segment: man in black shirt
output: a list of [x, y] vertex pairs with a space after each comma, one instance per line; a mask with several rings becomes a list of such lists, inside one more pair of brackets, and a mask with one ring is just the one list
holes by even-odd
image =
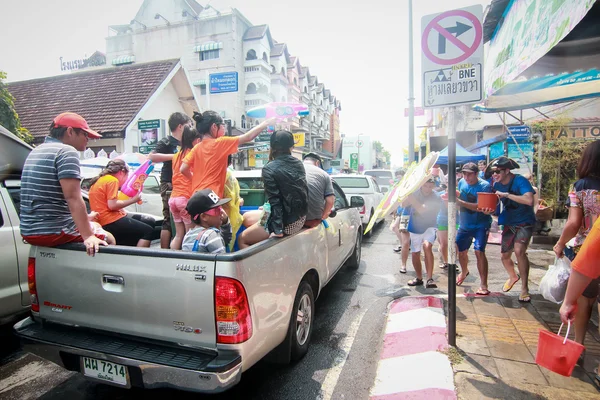
[[172, 187], [172, 174], [173, 176], [172, 163], [173, 155], [177, 153], [180, 143], [185, 125], [191, 125], [192, 121], [186, 114], [179, 112], [174, 112], [169, 118], [168, 123], [171, 134], [158, 142], [155, 150], [150, 153], [149, 158], [154, 163], [163, 163], [161, 174], [161, 181], [160, 190], [163, 206], [163, 222], [161, 232], [161, 248], [168, 249], [172, 237], [170, 211], [168, 203]]

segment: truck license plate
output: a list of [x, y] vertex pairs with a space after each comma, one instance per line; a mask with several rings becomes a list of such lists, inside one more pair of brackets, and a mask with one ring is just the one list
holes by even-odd
[[128, 386], [128, 376], [127, 367], [122, 365], [102, 360], [94, 359], [95, 358], [82, 357], [82, 362], [84, 375], [90, 377], [119, 385]]

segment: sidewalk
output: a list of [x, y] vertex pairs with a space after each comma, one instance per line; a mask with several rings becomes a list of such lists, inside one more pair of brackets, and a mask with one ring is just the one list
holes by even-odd
[[[491, 297], [467, 296], [457, 298], [457, 348], [459, 355], [452, 360], [458, 399], [600, 399], [600, 393], [593, 384], [594, 370], [600, 361], [600, 339], [597, 326], [591, 322], [586, 337], [586, 355], [584, 368], [577, 366], [570, 378], [564, 377], [537, 366], [535, 362], [539, 329], [547, 329], [557, 333], [560, 326], [559, 306], [545, 300], [539, 295], [533, 295], [531, 304], [521, 304], [515, 295], [506, 295], [502, 293], [492, 293]], [[573, 339], [572, 330], [568, 338]]]

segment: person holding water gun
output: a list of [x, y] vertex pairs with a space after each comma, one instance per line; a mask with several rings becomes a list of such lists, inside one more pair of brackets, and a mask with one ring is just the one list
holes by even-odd
[[175, 235], [170, 244], [170, 248], [176, 250], [180, 250], [185, 235], [193, 226], [191, 217], [185, 209], [191, 196], [191, 180], [189, 179], [180, 172], [180, 167], [185, 157], [200, 140], [200, 136], [196, 129], [186, 125], [183, 131], [181, 143], [181, 148], [174, 156], [172, 160], [173, 173], [172, 178], [172, 192], [168, 202], [175, 227]]
[[[152, 217], [141, 215], [129, 216], [124, 208], [141, 200], [141, 185], [138, 193], [129, 198], [119, 198], [119, 187], [124, 186], [128, 180], [129, 168], [123, 160], [116, 159], [108, 162], [107, 166], [100, 172], [99, 176], [92, 180], [89, 192], [90, 208], [98, 213], [97, 220], [103, 228], [113, 234], [118, 245], [149, 247], [153, 236], [155, 221]], [[145, 164], [140, 169], [137, 178], [150, 168]]]

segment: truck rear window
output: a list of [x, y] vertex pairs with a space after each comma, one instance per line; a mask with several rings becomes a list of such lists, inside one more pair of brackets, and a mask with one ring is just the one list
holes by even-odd
[[390, 180], [393, 180], [393, 176], [391, 172], [387, 171], [367, 171], [363, 174], [367, 175], [372, 176], [378, 184], [379, 185], [389, 186], [390, 184]]
[[345, 188], [369, 188], [369, 184], [366, 178], [360, 177], [337, 177], [333, 179], [337, 182], [340, 187]]

